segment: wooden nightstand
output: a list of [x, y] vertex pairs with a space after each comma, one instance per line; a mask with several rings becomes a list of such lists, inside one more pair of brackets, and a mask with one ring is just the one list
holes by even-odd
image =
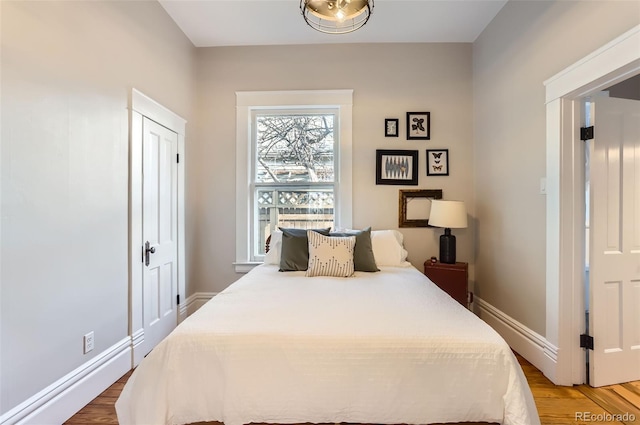
[[468, 263], [458, 262], [454, 264], [448, 264], [427, 260], [424, 264], [424, 274], [438, 286], [461, 304], [468, 308]]

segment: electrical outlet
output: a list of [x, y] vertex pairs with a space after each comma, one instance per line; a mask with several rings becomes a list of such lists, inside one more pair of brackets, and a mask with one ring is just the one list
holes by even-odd
[[85, 335], [83, 339], [84, 343], [84, 354], [86, 354], [94, 349], [94, 332], [92, 331]]

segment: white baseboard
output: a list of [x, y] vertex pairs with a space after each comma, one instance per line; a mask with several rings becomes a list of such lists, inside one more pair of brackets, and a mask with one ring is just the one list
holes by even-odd
[[29, 424], [59, 424], [64, 422], [106, 389], [131, 369], [131, 337], [126, 337], [84, 364], [9, 411], [0, 417], [0, 425]]
[[145, 344], [144, 335], [144, 328], [141, 328], [132, 333], [131, 337], [132, 359], [132, 366], [137, 367], [147, 353], [144, 349], [144, 342]]
[[179, 316], [179, 322], [181, 322], [187, 317], [199, 309], [203, 305], [217, 294], [216, 292], [197, 292], [188, 297], [183, 304], [180, 305]]
[[558, 349], [550, 343], [542, 336], [527, 327], [480, 298], [474, 295], [474, 312], [500, 334], [514, 351], [515, 351], [540, 370], [546, 375], [554, 371], [557, 365], [557, 357]]

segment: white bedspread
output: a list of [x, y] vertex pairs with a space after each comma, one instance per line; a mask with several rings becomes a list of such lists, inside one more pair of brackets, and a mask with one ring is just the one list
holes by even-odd
[[261, 265], [224, 290], [182, 323], [145, 358], [131, 376], [116, 404], [120, 424], [162, 425], [218, 420], [228, 425], [240, 425], [252, 422], [289, 423], [333, 423], [424, 424], [440, 422], [482, 421], [516, 425], [535, 425], [540, 423], [531, 393], [519, 364], [505, 341], [490, 327], [444, 293], [413, 267], [384, 268], [378, 273], [357, 272], [353, 278], [304, 278], [304, 272], [277, 272], [277, 266]]

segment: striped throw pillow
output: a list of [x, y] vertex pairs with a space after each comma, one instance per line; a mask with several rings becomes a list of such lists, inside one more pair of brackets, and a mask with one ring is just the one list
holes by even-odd
[[307, 231], [309, 250], [309, 261], [306, 276], [311, 277], [317, 276], [350, 277], [354, 272], [354, 262], [353, 258], [356, 240], [356, 236], [344, 237], [333, 237], [325, 236], [313, 231]]

